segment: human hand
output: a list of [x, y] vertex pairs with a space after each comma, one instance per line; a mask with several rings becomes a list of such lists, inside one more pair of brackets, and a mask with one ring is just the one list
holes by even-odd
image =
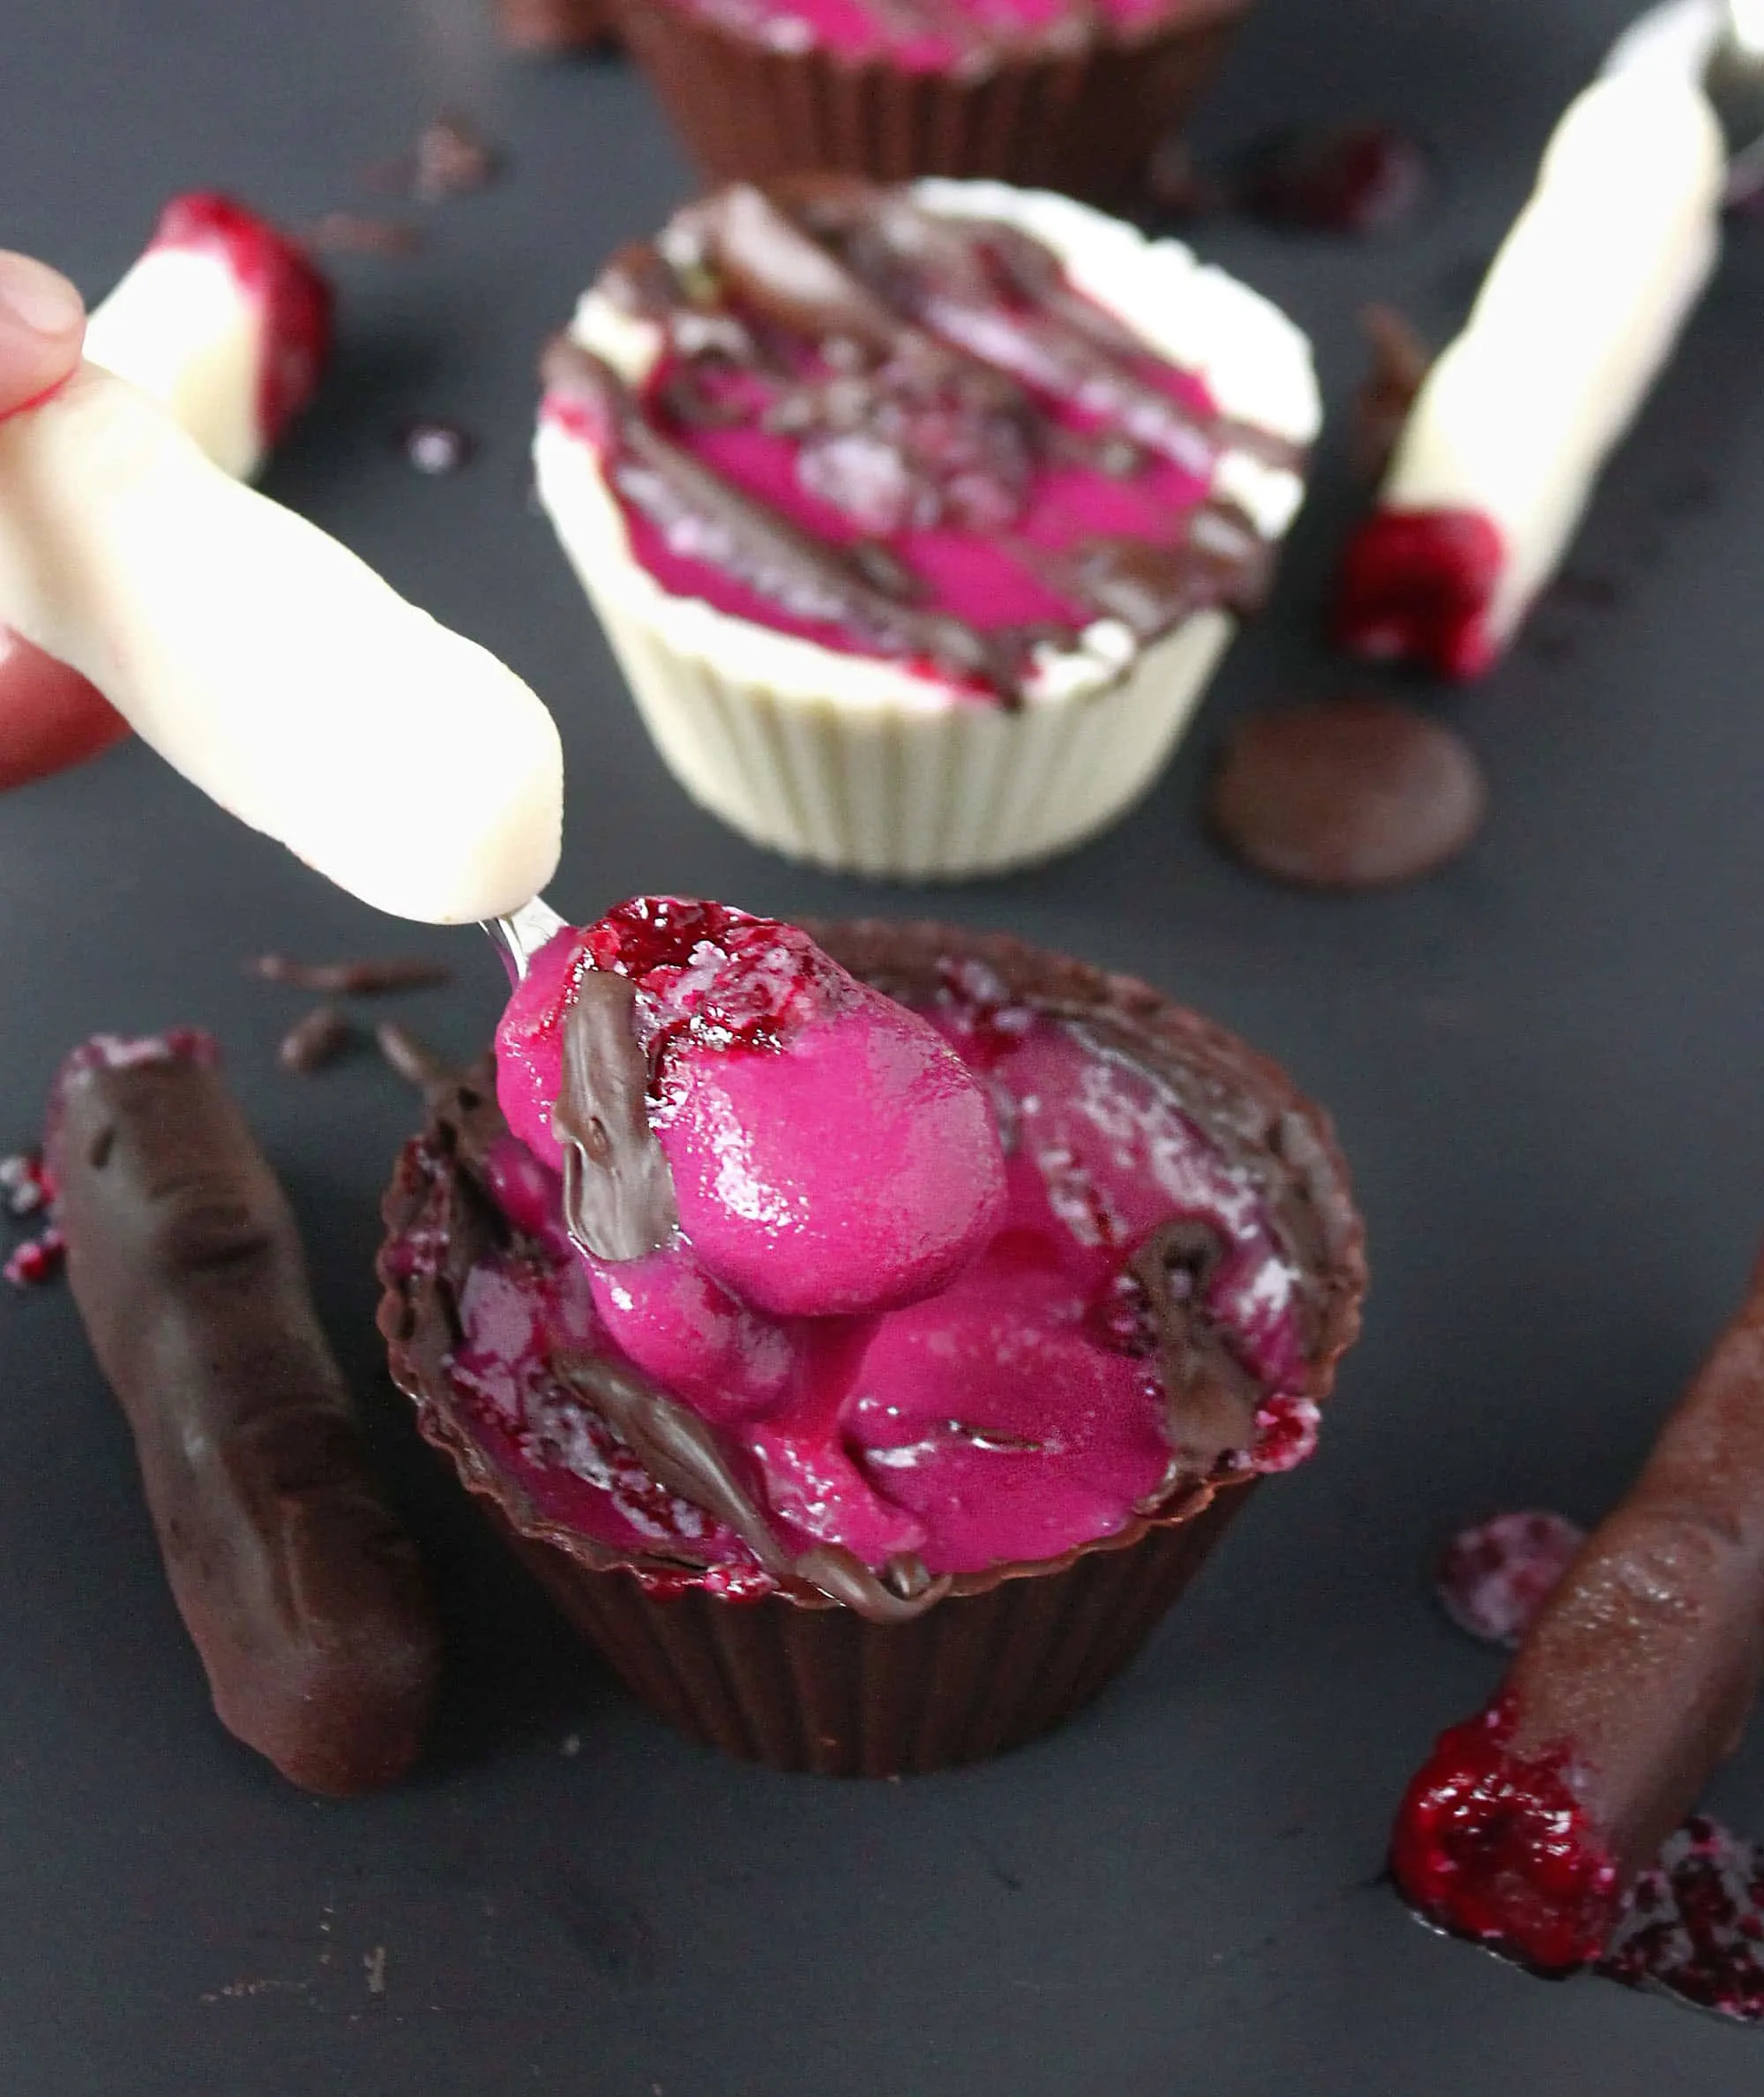
[[[0, 791], [78, 762], [124, 735], [127, 726], [86, 678], [0, 626]], [[86, 317], [77, 289], [56, 271], [26, 257], [0, 250], [0, 418], [27, 406], [61, 384], [79, 362]]]

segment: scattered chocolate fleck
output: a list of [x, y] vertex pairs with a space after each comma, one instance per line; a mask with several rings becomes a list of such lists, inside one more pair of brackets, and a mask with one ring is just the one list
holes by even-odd
[[1213, 827], [1229, 849], [1256, 870], [1299, 885], [1349, 892], [1406, 882], [1432, 872], [1461, 853], [1474, 839], [1486, 813], [1486, 789], [1478, 761], [1461, 736], [1412, 705], [1365, 695], [1255, 713], [1237, 726], [1225, 746], [1212, 787], [1208, 808]]
[[373, 957], [324, 963], [305, 963], [272, 952], [248, 960], [245, 971], [259, 980], [284, 984], [325, 996], [353, 995], [370, 996], [443, 986], [452, 980], [452, 970], [448, 965], [416, 956]]
[[1563, 1517], [1547, 1511], [1523, 1511], [1501, 1514], [1458, 1532], [1442, 1552], [1434, 1573], [1434, 1589], [1440, 1604], [1454, 1623], [1470, 1636], [1489, 1644], [1514, 1650], [1584, 1541], [1584, 1532]]
[[407, 459], [417, 471], [432, 477], [445, 476], [458, 471], [469, 463], [476, 449], [476, 440], [460, 426], [448, 422], [428, 418], [415, 418], [404, 424], [398, 434], [398, 444]]
[[0, 1270], [8, 1282], [18, 1287], [34, 1287], [47, 1281], [61, 1270], [64, 1251], [64, 1240], [59, 1228], [53, 1226], [36, 1236], [19, 1243]]
[[424, 127], [409, 152], [367, 170], [371, 185], [430, 203], [482, 190], [502, 170], [500, 156], [467, 117], [448, 112]]
[[314, 1008], [289, 1030], [278, 1047], [278, 1062], [284, 1070], [295, 1075], [310, 1075], [337, 1060], [355, 1039], [355, 1030], [338, 1006], [327, 1004]]
[[1416, 139], [1394, 127], [1377, 123], [1279, 130], [1249, 147], [1238, 168], [1235, 199], [1239, 210], [1270, 225], [1303, 231], [1367, 236], [1394, 232], [1414, 218], [1431, 190], [1432, 178], [1428, 155]]
[[323, 254], [353, 254], [401, 257], [415, 253], [422, 246], [422, 230], [409, 222], [340, 211], [326, 213], [305, 229], [303, 238], [306, 247]]
[[1359, 319], [1371, 352], [1371, 364], [1353, 400], [1351, 443], [1355, 469], [1367, 481], [1380, 481], [1388, 466], [1432, 360], [1432, 352], [1404, 314], [1388, 304], [1374, 303], [1363, 308]]
[[426, 1093], [453, 1081], [459, 1074], [415, 1034], [397, 1021], [381, 1021], [375, 1028], [375, 1041], [385, 1062], [397, 1075]]
[[1700, 1815], [1692, 1816], [1664, 1844], [1658, 1862], [1638, 1876], [1625, 1911], [1596, 1970], [1614, 1980], [1742, 2023], [1764, 2022], [1764, 1846]]

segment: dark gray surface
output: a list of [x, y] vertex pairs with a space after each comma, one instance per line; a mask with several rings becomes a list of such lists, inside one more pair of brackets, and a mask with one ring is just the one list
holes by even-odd
[[[418, 1782], [348, 1809], [304, 1801], [219, 1732], [162, 1586], [123, 1430], [60, 1289], [0, 1302], [0, 2088], [10, 2097], [657, 2097], [1493, 2096], [1730, 2097], [1764, 2077], [1764, 2041], [1592, 1981], [1551, 1989], [1423, 1935], [1374, 1879], [1393, 1803], [1434, 1729], [1481, 1698], [1495, 1668], [1433, 1614], [1419, 1568], [1443, 1527], [1486, 1507], [1537, 1502], [1589, 1517], [1617, 1490], [1736, 1291], [1764, 1215], [1760, 949], [1764, 410], [1755, 394], [1764, 230], [1750, 230], [1600, 499], [1580, 563], [1623, 583], [1622, 602], [1551, 612], [1566, 658], [1526, 652], [1451, 712], [1486, 757], [1496, 812], [1470, 861], [1421, 891], [1344, 907], [1262, 887], [1212, 856], [1193, 815], [1204, 753], [1234, 711], [1336, 676], [1309, 636], [1350, 496], [1332, 447], [1269, 624], [1238, 645], [1171, 777], [1112, 837], [1043, 873], [934, 899], [942, 910], [1141, 971], [1274, 1050], [1337, 1114], [1369, 1214], [1377, 1285], [1317, 1463], [1266, 1491], [1133, 1675], [1065, 1735], [988, 1769], [906, 1785], [842, 1786], [728, 1767], [637, 1714], [492, 1552], [399, 1417], [370, 1327], [377, 1193], [413, 1103], [367, 1058], [305, 1085], [275, 1072], [273, 1044], [301, 1001], [239, 978], [246, 951], [360, 950], [403, 937], [223, 819], [138, 750], [0, 803], [0, 1141], [28, 1139], [58, 1053], [91, 1028], [211, 1023], [310, 1231], [323, 1303], [445, 1585], [457, 1656], [443, 1740]], [[430, 213], [423, 257], [347, 268], [344, 369], [271, 482], [443, 616], [506, 654], [557, 705], [572, 765], [569, 852], [554, 897], [581, 913], [649, 885], [789, 912], [908, 907], [918, 899], [804, 874], [746, 848], [687, 807], [649, 750], [544, 523], [522, 505], [534, 349], [615, 241], [646, 229], [686, 185], [638, 83], [617, 67], [537, 69], [502, 59], [473, 0], [12, 0], [0, 56], [0, 239], [52, 256], [101, 293], [173, 189], [224, 183], [290, 219], [365, 204], [356, 175], [448, 100], [469, 108], [512, 152], [504, 185]], [[1409, 118], [1440, 146], [1447, 194], [1424, 227], [1388, 247], [1295, 244], [1224, 228], [1204, 243], [1314, 329], [1334, 406], [1355, 374], [1354, 309], [1386, 295], [1445, 332], [1519, 197], [1550, 121], [1626, 11], [1606, 0], [1264, 0], [1208, 119], [1212, 133], [1344, 109]], [[460, 985], [402, 1009], [456, 1051], [485, 1037], [499, 986], [489, 948], [467, 933], [408, 939], [456, 955]], [[387, 442], [411, 411], [455, 414], [485, 439], [468, 474], [424, 483]], [[1756, 1744], [1718, 1793], [1737, 1819], [1764, 1823]]]

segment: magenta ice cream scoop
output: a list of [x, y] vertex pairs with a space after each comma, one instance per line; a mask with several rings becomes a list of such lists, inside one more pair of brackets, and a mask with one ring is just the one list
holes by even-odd
[[977, 1255], [997, 1228], [1005, 1201], [1004, 1161], [990, 1103], [972, 1075], [927, 1022], [850, 977], [796, 929], [713, 905], [645, 898], [621, 906], [591, 929], [560, 934], [535, 959], [497, 1032], [498, 1096], [511, 1126], [540, 1159], [561, 1169], [564, 1154], [554, 1118], [564, 1080], [564, 1037], [587, 977], [612, 974], [633, 986], [631, 1027], [647, 1063], [645, 1115], [671, 1176], [680, 1235], [704, 1273], [752, 1310], [781, 1318], [869, 1316], [936, 1294]]

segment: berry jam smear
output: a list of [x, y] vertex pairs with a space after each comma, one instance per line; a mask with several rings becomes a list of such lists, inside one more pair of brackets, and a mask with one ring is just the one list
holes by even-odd
[[1656, 1866], [1640, 1875], [1596, 1970], [1610, 1979], [1738, 2022], [1764, 2023], [1764, 1846], [1702, 1815], [1693, 1816], [1669, 1839]]
[[[460, 1338], [449, 1363], [475, 1441], [549, 1520], [616, 1551], [680, 1557], [694, 1583], [711, 1567], [734, 1594], [770, 1586], [747, 1543], [648, 1476], [598, 1414], [554, 1370], [562, 1357], [629, 1362], [613, 1335], [624, 1297], [663, 1289], [662, 1310], [684, 1314], [709, 1382], [665, 1382], [736, 1452], [789, 1550], [835, 1541], [872, 1565], [911, 1551], [934, 1576], [1046, 1559], [1117, 1532], [1171, 1491], [1166, 1392], [1144, 1306], [1121, 1281], [1137, 1250], [1177, 1215], [1208, 1224], [1227, 1249], [1207, 1272], [1205, 1307], [1265, 1392], [1249, 1447], [1229, 1452], [1220, 1474], [1290, 1468], [1315, 1443], [1316, 1407], [1304, 1397], [1297, 1278], [1253, 1189], [1150, 1071], [1076, 1023], [1015, 1004], [990, 972], [965, 964], [917, 1011], [991, 1100], [1005, 1158], [1005, 1200], [979, 1250], [945, 1287], [871, 1317], [761, 1317], [675, 1256], [594, 1269], [566, 1238], [557, 1175], [512, 1135], [498, 1138], [478, 1172], [511, 1228], [506, 1244], [480, 1255], [460, 1291]], [[767, 922], [706, 907], [649, 902], [590, 928], [589, 960], [626, 975], [654, 1004], [654, 1036], [681, 1057], [680, 1032], [709, 1015], [727, 1052], [763, 1056], [852, 981], [813, 950], [778, 942]], [[392, 1255], [406, 1273], [435, 1265], [441, 1249], [417, 1227]], [[453, 1168], [441, 1152], [419, 1148], [416, 1160], [439, 1187]]]

